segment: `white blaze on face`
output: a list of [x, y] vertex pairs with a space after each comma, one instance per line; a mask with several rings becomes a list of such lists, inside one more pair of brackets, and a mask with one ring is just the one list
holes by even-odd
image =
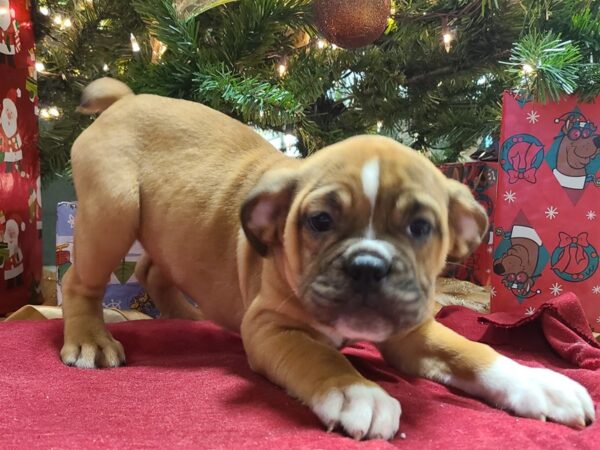
[[0, 115], [0, 122], [5, 135], [10, 138], [16, 134], [17, 130], [17, 109], [15, 104], [12, 100], [4, 99], [2, 106], [2, 111]]
[[5, 31], [8, 30], [9, 24], [10, 26], [11, 20], [9, 2], [8, 0], [0, 0], [0, 28]]
[[380, 181], [380, 164], [379, 159], [375, 158], [368, 161], [363, 167], [361, 173], [363, 192], [369, 200], [371, 206], [369, 224], [365, 236], [370, 239], [374, 238], [373, 222], [373, 218], [375, 207]]

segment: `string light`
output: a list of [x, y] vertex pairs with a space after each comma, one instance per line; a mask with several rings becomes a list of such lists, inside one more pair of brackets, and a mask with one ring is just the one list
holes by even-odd
[[326, 47], [327, 46], [327, 42], [325, 40], [321, 39], [320, 38], [317, 42], [317, 47], [320, 49], [322, 49]]
[[278, 73], [280, 77], [283, 77], [287, 72], [287, 68], [286, 64], [282, 63], [280, 63], [277, 68]]
[[333, 44], [332, 43], [331, 48], [334, 50], [340, 49], [339, 48], [337, 45]]
[[138, 52], [140, 51], [140, 47], [133, 33], [130, 33], [130, 40], [133, 52]]
[[72, 26], [72, 23], [70, 19], [68, 18], [66, 18], [63, 22], [63, 26], [64, 28], [68, 28]]
[[48, 120], [54, 118], [59, 118], [61, 115], [61, 111], [55, 106], [50, 106], [52, 107], [42, 108], [40, 109], [39, 113], [42, 119]]
[[526, 63], [522, 65], [522, 70], [525, 75], [529, 75], [533, 73], [534, 71], [534, 69], [530, 64]]
[[377, 132], [380, 132], [383, 126], [383, 121], [379, 120], [377, 122]]
[[43, 72], [45, 69], [45, 65], [41, 62], [37, 62], [36, 61], [35, 66], [36, 71], [41, 72]]
[[62, 16], [58, 14], [54, 16], [53, 21], [56, 25], [61, 25], [63, 21]]
[[453, 34], [449, 31], [445, 31], [442, 36], [442, 39], [446, 52], [450, 52], [452, 44], [452, 42], [454, 38]]
[[49, 15], [49, 11], [48, 7], [44, 6], [41, 6], [39, 9], [39, 11], [42, 15], [47, 16]]
[[109, 70], [109, 66], [105, 63], [103, 66], [103, 71], [108, 72]]

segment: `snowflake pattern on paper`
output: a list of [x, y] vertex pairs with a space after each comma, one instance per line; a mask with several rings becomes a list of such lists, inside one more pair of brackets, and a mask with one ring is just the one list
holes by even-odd
[[558, 210], [557, 208], [553, 206], [550, 206], [546, 209], [545, 214], [547, 219], [552, 220], [558, 215]]
[[559, 284], [559, 283], [555, 283], [551, 286], [550, 290], [551, 292], [554, 296], [558, 296], [562, 291], [563, 290], [562, 285]]
[[590, 221], [595, 219], [596, 217], [596, 212], [592, 210], [589, 210], [586, 214], [587, 219], [590, 220]]
[[600, 294], [600, 285], [597, 285], [592, 288], [592, 293], [597, 295]]
[[534, 124], [538, 122], [540, 117], [540, 116], [537, 111], [532, 110], [532, 111], [527, 114], [527, 119], [530, 124]]
[[70, 214], [69, 213], [68, 219], [68, 223], [71, 229], [73, 229], [75, 224], [75, 219], [74, 215]]
[[530, 316], [534, 314], [535, 312], [535, 308], [530, 306], [525, 310], [525, 314], [526, 316]]
[[511, 190], [504, 192], [504, 200], [510, 203], [514, 203], [515, 202], [517, 198], [515, 193]]
[[111, 308], [120, 309], [121, 305], [120, 304], [117, 300], [112, 299], [107, 302], [105, 300], [104, 305], [104, 307], [109, 308]]

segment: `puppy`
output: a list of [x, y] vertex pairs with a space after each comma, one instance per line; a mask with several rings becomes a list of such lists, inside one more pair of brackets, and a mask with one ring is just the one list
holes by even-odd
[[[385, 360], [398, 369], [451, 385], [522, 416], [580, 427], [594, 419], [594, 407], [585, 387], [551, 370], [522, 366], [480, 343], [471, 342], [436, 322], [432, 317], [435, 281], [448, 255], [463, 257], [478, 244], [487, 227], [486, 214], [463, 185], [445, 178], [424, 156], [390, 139], [376, 136], [359, 136], [328, 147], [302, 161], [284, 157], [250, 128], [216, 111], [195, 103], [149, 95], [134, 96], [121, 82], [103, 78], [92, 83], [83, 94], [82, 109], [93, 112], [108, 107], [72, 146], [72, 166], [79, 203], [75, 229], [74, 264], [64, 277], [64, 345], [60, 353], [64, 363], [82, 368], [114, 367], [126, 362], [122, 346], [108, 332], [102, 319], [101, 298], [111, 272], [137, 237], [146, 251], [137, 270], [151, 297], [172, 316], [210, 319], [230, 329], [240, 331], [250, 366], [308, 405], [329, 430], [339, 427], [354, 438], [393, 438], [399, 427], [401, 404], [354, 368], [337, 349], [353, 339], [377, 343]], [[198, 302], [200, 314], [186, 303], [183, 292]]]

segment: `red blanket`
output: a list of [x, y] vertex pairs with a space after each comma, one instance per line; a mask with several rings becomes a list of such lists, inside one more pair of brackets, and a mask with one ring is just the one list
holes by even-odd
[[[248, 368], [240, 339], [207, 323], [156, 320], [120, 323], [109, 327], [127, 350], [128, 366], [110, 370], [82, 370], [63, 366], [58, 357], [62, 336], [62, 321], [0, 323], [0, 357], [0, 448], [203, 448], [235, 450], [242, 448], [379, 449], [391, 448], [416, 449], [557, 448], [597, 449], [600, 441], [600, 421], [580, 432], [560, 425], [513, 417], [474, 399], [430, 381], [403, 376], [386, 366], [371, 346], [359, 345], [345, 351], [364, 375], [380, 384], [401, 402], [403, 410], [401, 430], [407, 437], [389, 442], [380, 441], [356, 442], [337, 433], [327, 433], [309, 410]], [[491, 343], [503, 353], [529, 365], [551, 367], [586, 385], [596, 403], [600, 397], [600, 350], [590, 334], [577, 300], [567, 295], [543, 308], [527, 319], [518, 321], [508, 315], [492, 315], [481, 321], [477, 314], [460, 307], [445, 307], [438, 316], [439, 320], [468, 337]]]

